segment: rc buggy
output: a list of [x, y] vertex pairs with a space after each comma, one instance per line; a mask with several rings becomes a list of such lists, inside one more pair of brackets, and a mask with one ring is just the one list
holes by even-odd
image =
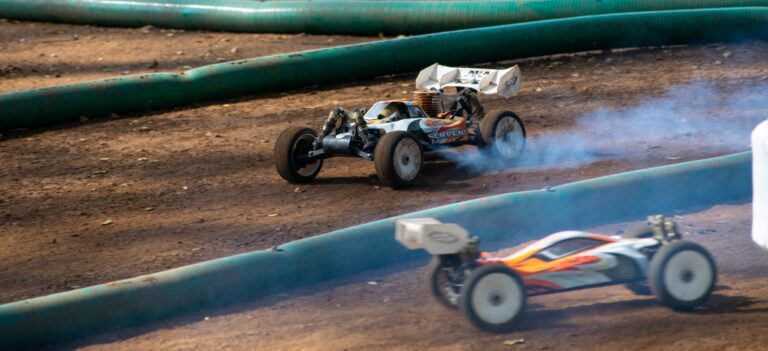
[[621, 236], [606, 236], [577, 231], [565, 231], [550, 235], [515, 253], [505, 257], [495, 257], [479, 251], [477, 239], [469, 236], [466, 230], [455, 224], [445, 224], [431, 218], [399, 220], [396, 226], [396, 240], [410, 249], [424, 249], [434, 256], [427, 272], [431, 290], [438, 302], [450, 308], [460, 308], [472, 324], [481, 329], [492, 332], [504, 332], [512, 329], [525, 309], [527, 297], [532, 296], [622, 283], [637, 294], [654, 294], [661, 303], [675, 310], [690, 310], [704, 303], [710, 296], [716, 281], [716, 266], [708, 251], [696, 243], [682, 240], [675, 224], [671, 219], [660, 216], [649, 217], [649, 225]]
[[376, 102], [370, 109], [346, 110], [338, 107], [332, 111], [320, 132], [304, 127], [291, 127], [281, 133], [275, 145], [274, 158], [278, 173], [289, 182], [299, 183], [313, 180], [321, 170], [324, 159], [336, 156], [352, 156], [374, 161], [378, 178], [383, 184], [396, 188], [412, 185], [420, 172], [424, 162], [423, 152], [465, 145], [473, 145], [490, 150], [492, 155], [514, 161], [524, 150], [526, 133], [522, 121], [515, 113], [506, 110], [487, 114], [478, 98], [478, 94], [495, 94], [507, 99], [519, 93], [521, 77], [518, 66], [503, 70], [447, 67], [435, 64], [420, 72], [416, 80], [416, 90], [413, 101], [397, 100]]

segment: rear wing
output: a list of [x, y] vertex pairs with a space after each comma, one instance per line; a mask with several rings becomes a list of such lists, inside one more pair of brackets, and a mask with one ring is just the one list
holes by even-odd
[[395, 239], [408, 249], [423, 249], [433, 255], [457, 254], [469, 241], [469, 233], [463, 228], [456, 224], [445, 224], [433, 218], [414, 218], [408, 219], [398, 220], [396, 224]]
[[422, 70], [421, 70], [416, 80], [416, 88], [428, 91], [433, 90], [440, 90], [446, 87], [459, 87], [470, 88], [482, 93], [491, 95], [495, 94], [505, 98], [509, 98], [515, 95], [519, 92], [522, 82], [522, 78], [519, 67], [516, 65], [510, 68], [502, 70], [475, 68], [459, 68], [443, 66], [436, 63]]

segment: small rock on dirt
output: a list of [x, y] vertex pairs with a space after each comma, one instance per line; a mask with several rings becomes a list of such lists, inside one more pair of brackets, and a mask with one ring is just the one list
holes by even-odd
[[503, 343], [503, 345], [508, 346], [512, 346], [521, 345], [525, 343], [525, 340], [523, 339], [514, 339], [510, 340], [505, 340]]

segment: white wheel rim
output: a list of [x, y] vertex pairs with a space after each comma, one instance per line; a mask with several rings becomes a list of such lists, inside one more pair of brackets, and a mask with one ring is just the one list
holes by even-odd
[[478, 318], [487, 323], [494, 324], [501, 324], [512, 320], [519, 312], [522, 306], [522, 300], [521, 296], [523, 292], [520, 286], [515, 279], [507, 274], [499, 273], [491, 273], [481, 278], [476, 284], [472, 293], [471, 302], [474, 311]]
[[664, 271], [664, 282], [666, 289], [674, 298], [684, 301], [692, 301], [702, 297], [709, 291], [714, 277], [713, 270], [710, 263], [705, 256], [696, 251], [689, 250], [677, 253], [667, 262]]
[[305, 134], [296, 139], [296, 140], [292, 147], [292, 154], [291, 161], [296, 172], [300, 175], [304, 177], [310, 176], [316, 172], [319, 168], [321, 164], [321, 160], [317, 160], [317, 161], [300, 166], [300, 167], [296, 164], [294, 154], [300, 142], [308, 142], [312, 143], [314, 140], [314, 136], [307, 134]]
[[421, 169], [422, 161], [419, 145], [413, 139], [405, 138], [400, 140], [394, 150], [393, 161], [395, 170], [399, 178], [405, 181], [409, 181], [415, 179]]
[[502, 157], [509, 159], [517, 157], [522, 151], [524, 144], [524, 138], [523, 127], [515, 117], [507, 116], [500, 119], [497, 124], [494, 137], [495, 139], [495, 148]]

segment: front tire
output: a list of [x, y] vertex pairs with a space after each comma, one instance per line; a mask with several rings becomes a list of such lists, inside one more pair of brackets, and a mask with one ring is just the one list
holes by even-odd
[[678, 241], [664, 246], [654, 255], [649, 268], [649, 282], [651, 289], [661, 303], [673, 309], [683, 311], [690, 310], [706, 302], [713, 290], [716, 282], [716, 267], [713, 259], [706, 249], [695, 243], [687, 241]]
[[301, 183], [308, 182], [314, 179], [320, 171], [323, 163], [322, 158], [313, 162], [307, 162], [308, 153], [312, 150], [318, 133], [312, 129], [303, 127], [290, 127], [282, 132], [279, 136], [275, 145], [274, 154], [274, 160], [277, 171], [282, 178], [292, 183]]
[[482, 141], [481, 145], [485, 148], [489, 148], [496, 154], [508, 160], [512, 160], [517, 158], [524, 152], [526, 141], [526, 132], [522, 121], [515, 113], [505, 110], [491, 116], [487, 116], [480, 121], [480, 134]]
[[423, 166], [423, 153], [418, 141], [413, 134], [403, 131], [393, 131], [385, 134], [379, 141], [374, 152], [374, 159], [375, 167], [379, 180], [385, 185], [396, 189], [413, 185]]
[[525, 310], [527, 297], [525, 288], [520, 277], [515, 272], [503, 265], [487, 265], [477, 269], [469, 276], [462, 289], [459, 303], [462, 311], [473, 325], [482, 330], [495, 333], [507, 332], [513, 329], [517, 320]]

